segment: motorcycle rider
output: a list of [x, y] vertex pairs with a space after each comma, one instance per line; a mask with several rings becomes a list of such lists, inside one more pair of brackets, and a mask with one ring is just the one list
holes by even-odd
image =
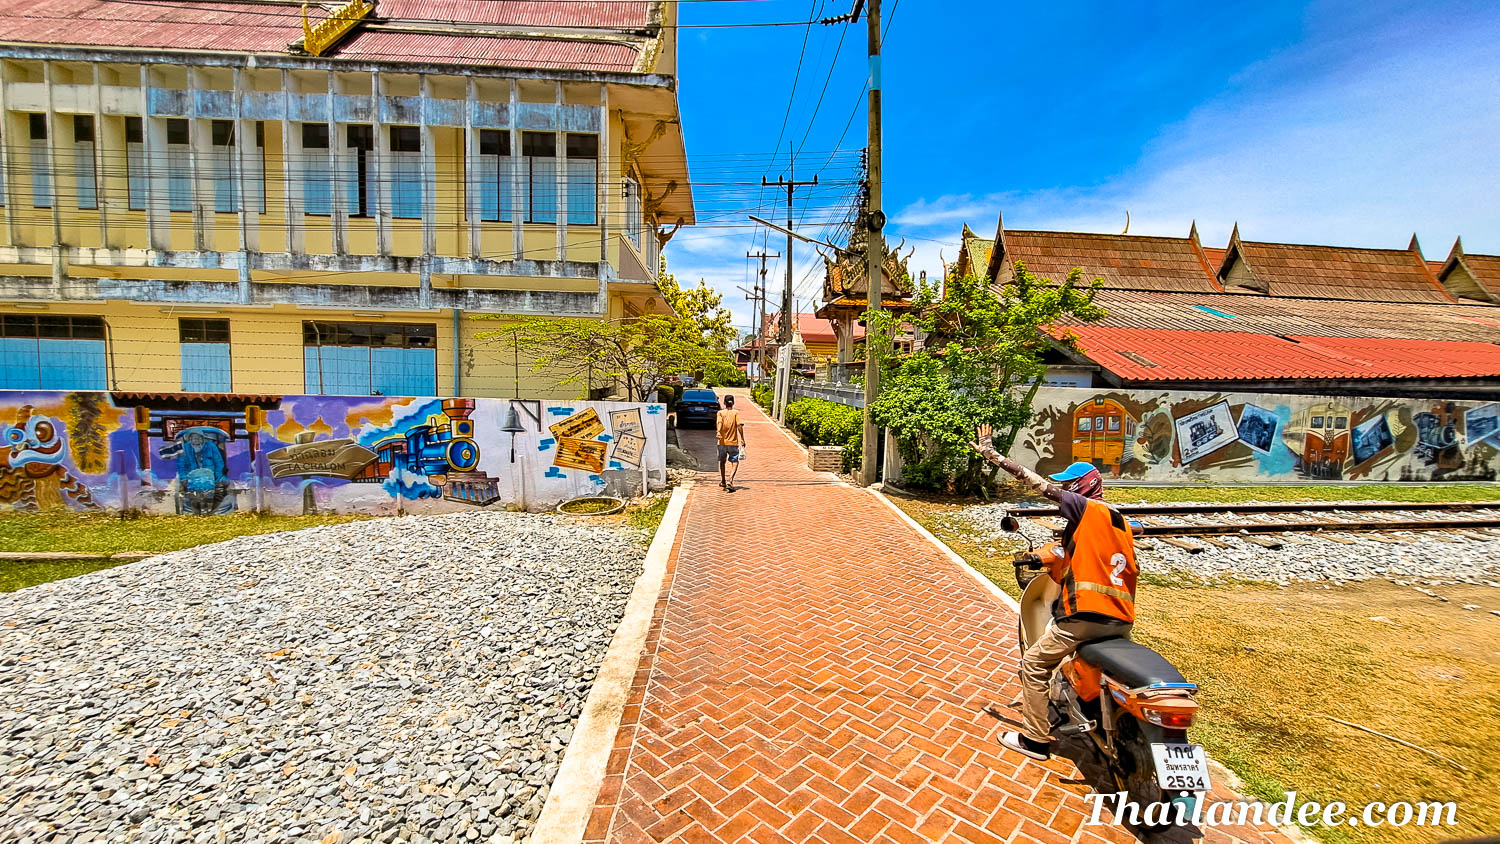
[[1103, 502], [1103, 480], [1097, 468], [1086, 462], [1076, 462], [1047, 479], [1020, 465], [993, 448], [991, 426], [981, 425], [971, 446], [989, 461], [1057, 504], [1066, 524], [1059, 544], [1044, 554], [1048, 575], [1061, 586], [1061, 595], [1053, 607], [1053, 622], [1024, 655], [1021, 664], [1023, 730], [1003, 733], [1000, 744], [1033, 759], [1046, 760], [1052, 753], [1048, 710], [1048, 686], [1056, 667], [1082, 644], [1098, 639], [1128, 636], [1134, 621], [1134, 600], [1138, 574], [1131, 526], [1120, 513]]

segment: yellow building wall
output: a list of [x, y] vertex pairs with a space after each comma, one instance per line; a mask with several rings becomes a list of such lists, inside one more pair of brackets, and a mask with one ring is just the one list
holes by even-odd
[[[436, 325], [438, 392], [454, 393], [454, 324], [451, 310], [354, 318], [352, 309], [299, 309], [288, 306], [190, 306], [125, 302], [57, 301], [40, 311], [0, 302], [0, 312], [98, 315], [107, 322], [111, 389], [168, 392], [182, 389], [178, 321], [182, 316], [230, 321], [233, 391], [243, 393], [297, 394], [304, 392], [301, 328], [303, 320], [430, 323]], [[333, 217], [299, 215], [300, 243], [290, 240], [282, 123], [271, 119], [263, 123], [264, 146], [247, 151], [263, 160], [265, 212], [250, 208], [248, 242], [242, 243], [239, 213], [219, 214], [212, 209], [212, 182], [199, 182], [209, 205], [196, 232], [194, 213], [161, 210], [155, 219], [166, 248], [177, 251], [334, 253]], [[100, 114], [95, 127], [98, 210], [77, 209], [78, 179], [71, 152], [71, 114], [58, 113], [51, 149], [57, 158], [53, 188], [63, 245], [149, 251], [152, 247], [146, 210], [129, 208], [129, 178], [124, 116]], [[612, 108], [601, 130], [600, 217], [609, 235], [601, 239], [601, 226], [566, 225], [563, 258], [586, 263], [605, 260], [617, 267], [627, 246], [621, 246], [626, 207], [620, 191], [623, 125]], [[432, 127], [429, 136], [436, 181], [432, 191], [434, 253], [439, 256], [469, 257], [470, 236], [465, 194], [466, 140], [461, 127]], [[33, 208], [31, 148], [25, 112], [5, 113], [0, 130], [12, 158], [0, 220], [8, 232], [14, 218], [18, 246], [45, 247], [55, 244], [53, 208]], [[459, 326], [459, 391], [468, 396], [512, 395], [516, 386], [511, 358], [478, 335], [500, 324], [463, 318]], [[557, 225], [522, 223], [521, 251], [516, 250], [513, 222], [480, 222], [480, 258], [551, 261], [559, 258]], [[70, 277], [233, 282], [239, 275], [234, 269], [182, 269], [74, 263], [65, 269]], [[593, 292], [601, 282], [588, 278], [433, 275], [433, 288], [465, 287]], [[255, 270], [253, 282], [416, 287], [417, 274]], [[522, 397], [574, 399], [586, 392], [586, 384], [558, 386], [559, 372], [535, 373], [522, 352], [520, 383]], [[389, 220], [390, 253], [403, 258], [424, 254], [422, 219]], [[377, 255], [380, 248], [374, 219], [347, 219], [343, 250], [350, 255]], [[638, 313], [654, 288], [611, 294], [607, 319]], [[45, 263], [0, 265], [0, 275], [48, 280], [52, 267]], [[100, 68], [109, 97], [117, 84], [130, 91], [135, 67]], [[152, 70], [154, 86], [184, 85], [187, 79], [179, 67]], [[569, 102], [599, 105], [597, 85], [568, 87]], [[18, 62], [8, 72], [13, 80], [29, 74], [40, 82], [40, 63]], [[267, 76], [252, 74], [252, 88], [268, 90]], [[295, 154], [301, 143], [294, 124], [291, 146]], [[193, 132], [206, 131], [208, 120], [196, 121]], [[503, 86], [489, 90], [487, 96], [504, 95]], [[210, 87], [225, 90], [217, 76]]]

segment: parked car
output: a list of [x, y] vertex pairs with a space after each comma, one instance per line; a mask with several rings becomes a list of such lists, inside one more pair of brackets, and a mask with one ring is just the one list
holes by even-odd
[[711, 427], [715, 425], [717, 413], [720, 408], [719, 397], [712, 389], [691, 389], [685, 391], [676, 406], [677, 427], [682, 428], [700, 425]]

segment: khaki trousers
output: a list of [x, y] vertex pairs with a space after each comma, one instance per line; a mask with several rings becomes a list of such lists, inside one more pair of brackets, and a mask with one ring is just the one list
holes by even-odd
[[1020, 673], [1022, 696], [1023, 733], [1033, 741], [1044, 742], [1051, 741], [1048, 713], [1048, 688], [1052, 675], [1061, 662], [1085, 642], [1108, 637], [1128, 636], [1132, 625], [1124, 623], [1109, 623], [1073, 620], [1054, 622], [1048, 626], [1044, 634], [1026, 650], [1021, 662]]

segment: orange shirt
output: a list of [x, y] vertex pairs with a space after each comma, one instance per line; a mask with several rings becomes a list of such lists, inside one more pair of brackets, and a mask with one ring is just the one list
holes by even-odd
[[740, 445], [739, 432], [741, 421], [737, 411], [732, 409], [719, 410], [717, 417], [717, 445], [732, 446]]

